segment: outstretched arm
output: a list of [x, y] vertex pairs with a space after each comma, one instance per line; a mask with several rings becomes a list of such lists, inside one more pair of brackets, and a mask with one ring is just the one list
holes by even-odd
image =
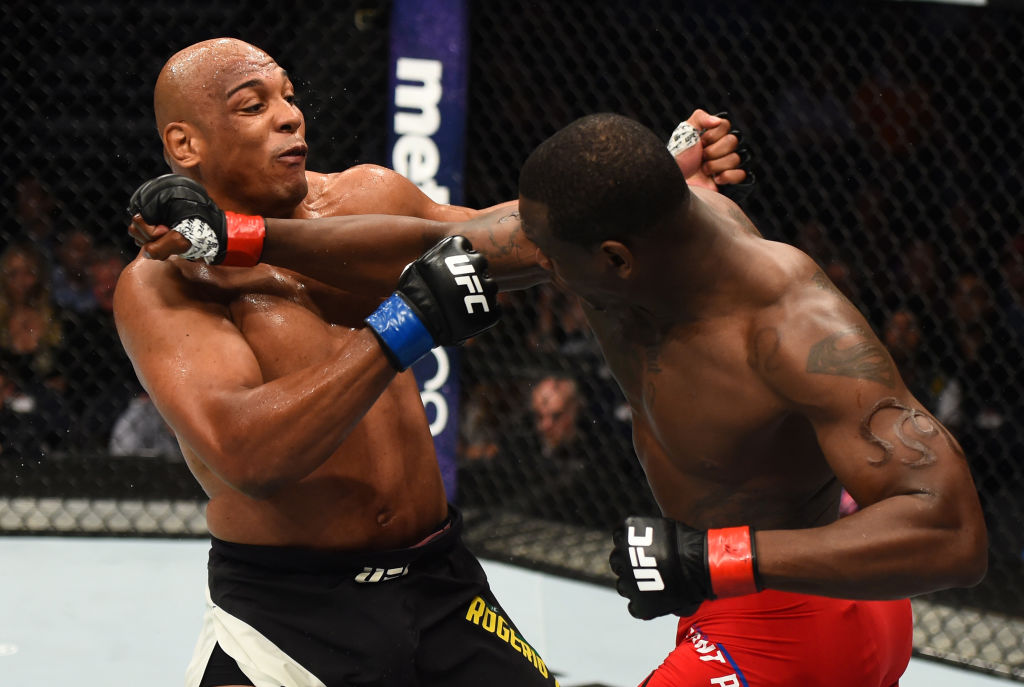
[[[403, 266], [442, 237], [460, 234], [469, 238], [475, 249], [488, 258], [490, 271], [503, 290], [525, 288], [548, 280], [547, 272], [539, 267], [540, 253], [521, 231], [515, 200], [481, 210], [434, 203], [409, 181], [389, 169], [365, 165], [334, 176], [354, 192], [346, 192], [338, 203], [318, 210], [321, 220], [267, 220], [267, 233], [259, 260], [303, 273], [344, 290], [365, 295], [384, 296]], [[676, 158], [689, 184], [715, 189], [717, 185], [742, 183], [747, 175], [737, 148], [739, 141], [728, 120], [697, 109], [686, 122], [697, 135], [692, 144], [678, 150]], [[136, 217], [129, 231], [148, 257], [162, 259], [186, 252], [192, 244], [177, 232], [156, 224], [163, 219], [153, 219], [152, 225]], [[373, 177], [365, 183], [355, 182], [353, 176]], [[384, 212], [389, 216], [354, 217]]]
[[[506, 205], [489, 212], [477, 212], [471, 220], [444, 221], [383, 214], [328, 217], [313, 220], [266, 218], [261, 252], [252, 259], [290, 269], [349, 292], [369, 296], [382, 296], [388, 293], [406, 264], [445, 236], [463, 235], [470, 240], [474, 249], [488, 258], [488, 269], [502, 290], [525, 288], [546, 281], [548, 273], [540, 267], [539, 250], [521, 232], [518, 212]], [[193, 245], [183, 234], [161, 226], [150, 225], [137, 215], [133, 220], [132, 232], [147, 258], [161, 259], [185, 253]]]

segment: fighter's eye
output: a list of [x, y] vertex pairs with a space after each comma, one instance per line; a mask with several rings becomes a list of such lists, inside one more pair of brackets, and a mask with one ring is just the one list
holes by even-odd
[[261, 111], [264, 106], [263, 103], [255, 103], [255, 104], [242, 108], [242, 112], [253, 113], [257, 113]]

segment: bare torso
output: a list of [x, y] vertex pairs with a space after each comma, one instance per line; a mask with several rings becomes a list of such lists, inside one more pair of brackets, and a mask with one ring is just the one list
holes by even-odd
[[[808, 271], [795, 281], [809, 284], [812, 273], [791, 248], [752, 236], [743, 222], [723, 212], [717, 221], [731, 241], [730, 260], [751, 266], [742, 287], [705, 306], [697, 319], [654, 327], [636, 314], [585, 309], [611, 368], [632, 407], [635, 447], [653, 492], [665, 515], [699, 528], [749, 524], [759, 528], [792, 529], [825, 524], [836, 518], [840, 487], [820, 449], [810, 422], [785, 404], [756, 371], [756, 355], [760, 355], [757, 330], [778, 299], [775, 284], [789, 283], [793, 270]], [[667, 293], [681, 287], [666, 284]]]
[[[378, 550], [412, 545], [432, 531], [446, 515], [446, 499], [424, 410], [412, 372], [397, 375], [334, 453], [322, 464], [295, 484], [285, 485], [266, 498], [252, 498], [224, 482], [185, 441], [180, 442], [189, 467], [210, 497], [206, 521], [213, 536], [243, 543], [357, 550]], [[256, 357], [263, 383], [270, 383], [298, 370], [329, 362], [341, 354], [375, 304], [367, 299], [340, 291], [290, 271], [262, 264], [254, 268], [212, 268], [178, 259], [162, 263], [139, 258], [133, 268], [151, 271], [150, 286], [184, 291], [186, 301], [222, 318], [226, 327], [236, 327]], [[368, 209], [364, 193], [360, 207], [347, 211], [344, 200], [351, 188], [345, 174], [328, 177], [310, 173], [310, 194], [296, 212], [296, 218], [355, 212], [389, 212], [386, 196]]]

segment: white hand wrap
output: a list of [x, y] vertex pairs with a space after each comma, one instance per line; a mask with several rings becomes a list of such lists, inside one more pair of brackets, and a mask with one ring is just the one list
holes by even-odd
[[672, 155], [676, 156], [683, 151], [697, 144], [700, 139], [700, 132], [687, 122], [684, 121], [679, 124], [673, 132], [668, 142], [667, 148]]
[[190, 241], [191, 247], [180, 256], [191, 261], [201, 260], [208, 264], [212, 264], [219, 251], [219, 242], [215, 231], [209, 224], [198, 218], [192, 218], [184, 219], [172, 228]]

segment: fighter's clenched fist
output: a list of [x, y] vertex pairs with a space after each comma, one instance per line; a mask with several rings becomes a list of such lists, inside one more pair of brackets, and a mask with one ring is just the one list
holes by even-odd
[[[202, 185], [186, 176], [167, 174], [147, 181], [134, 192], [129, 202], [128, 212], [133, 218], [140, 217], [146, 224], [165, 226], [178, 233], [188, 242], [188, 248], [182, 247], [181, 257], [194, 261], [233, 266], [252, 266], [259, 262], [266, 230], [263, 217], [222, 211], [210, 197]], [[146, 235], [145, 240], [154, 238]]]
[[755, 593], [761, 588], [758, 578], [753, 530], [747, 526], [712, 530], [697, 530], [667, 518], [630, 516], [614, 532], [614, 549], [610, 556], [610, 565], [618, 579], [616, 587], [619, 594], [629, 600], [628, 611], [636, 618], [649, 619], [668, 614], [687, 616], [694, 614], [705, 600]]
[[501, 314], [496, 301], [498, 288], [487, 272], [487, 260], [474, 250], [469, 240], [462, 236], [446, 237], [403, 270], [395, 292], [366, 319], [367, 324], [375, 331], [391, 361], [399, 370], [403, 370], [436, 346], [460, 343], [496, 324]]

